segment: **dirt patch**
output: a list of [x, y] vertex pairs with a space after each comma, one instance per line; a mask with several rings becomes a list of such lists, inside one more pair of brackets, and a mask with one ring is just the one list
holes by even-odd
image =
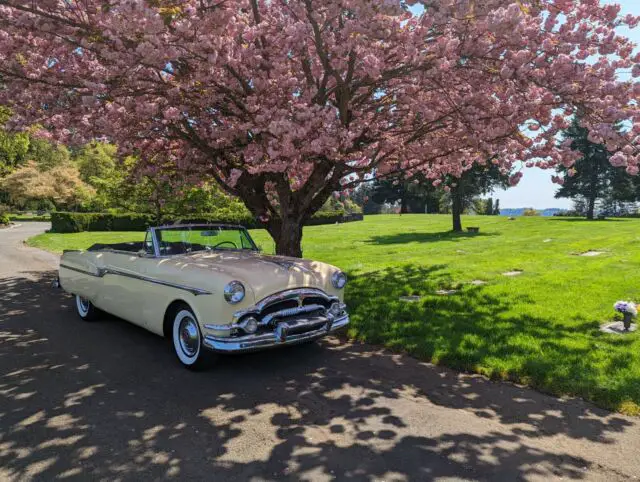
[[521, 270], [514, 270], [510, 271], [502, 273], [502, 275], [511, 277], [520, 275], [524, 272]]

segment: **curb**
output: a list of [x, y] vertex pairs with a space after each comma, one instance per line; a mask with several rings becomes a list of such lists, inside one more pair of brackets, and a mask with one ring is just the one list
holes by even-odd
[[4, 229], [8, 230], [9, 229], [13, 229], [22, 226], [22, 224], [13, 224], [13, 223], [8, 226], [1, 228], [0, 229]]

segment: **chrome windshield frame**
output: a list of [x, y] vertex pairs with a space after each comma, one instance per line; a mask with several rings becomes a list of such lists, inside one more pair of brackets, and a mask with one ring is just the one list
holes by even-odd
[[186, 230], [197, 229], [222, 229], [242, 231], [250, 243], [252, 247], [248, 249], [259, 253], [259, 249], [246, 228], [240, 225], [211, 223], [213, 224], [182, 224], [166, 225], [151, 227], [147, 230], [150, 232], [153, 244], [153, 250], [155, 258], [178, 256], [177, 254], [161, 255], [160, 252], [160, 243], [158, 235], [158, 231], [163, 230], [169, 230], [182, 229]]

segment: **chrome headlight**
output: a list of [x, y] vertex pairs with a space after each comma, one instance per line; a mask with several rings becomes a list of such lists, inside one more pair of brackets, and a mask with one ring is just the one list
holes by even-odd
[[245, 296], [245, 289], [242, 283], [238, 281], [232, 281], [224, 287], [224, 297], [227, 302], [231, 304], [236, 304], [243, 300]]
[[346, 275], [342, 272], [340, 271], [336, 271], [338, 272], [333, 273], [331, 280], [333, 286], [337, 289], [342, 289], [346, 285], [347, 279]]

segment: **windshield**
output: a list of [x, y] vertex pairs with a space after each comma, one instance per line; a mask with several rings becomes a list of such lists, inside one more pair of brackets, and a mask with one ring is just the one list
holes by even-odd
[[182, 254], [201, 251], [226, 250], [257, 250], [256, 246], [246, 230], [238, 227], [214, 226], [197, 226], [167, 227], [155, 229], [160, 255], [167, 255]]

